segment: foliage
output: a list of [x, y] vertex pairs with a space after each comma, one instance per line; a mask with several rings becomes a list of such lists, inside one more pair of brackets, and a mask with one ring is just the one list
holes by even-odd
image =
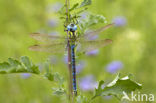
[[132, 75], [129, 75], [125, 77], [121, 78], [121, 77], [120, 73], [112, 82], [108, 84], [102, 89], [103, 84], [104, 86], [104, 82], [103, 80], [99, 82], [99, 85], [97, 89], [95, 89], [95, 95], [92, 99], [96, 98], [98, 96], [107, 96], [112, 95], [118, 98], [121, 96], [119, 95], [123, 95], [123, 92], [128, 93], [126, 94], [133, 92], [131, 91], [135, 91], [137, 88], [138, 90], [142, 88], [142, 85], [130, 79], [130, 76]]
[[[38, 66], [32, 63], [32, 62], [27, 56], [23, 56], [20, 58], [20, 62], [19, 60], [12, 59], [14, 58], [10, 58], [9, 57], [8, 62], [6, 62], [0, 63], [0, 74], [16, 73], [32, 73], [42, 77], [42, 75], [39, 75], [44, 73], [41, 73]], [[51, 68], [48, 62], [47, 61], [44, 65], [44, 67], [46, 71], [43, 76], [49, 80], [50, 81], [56, 81], [54, 82], [58, 83], [59, 88], [53, 88], [54, 94], [59, 95], [61, 95], [65, 93], [65, 91], [63, 87], [64, 87], [64, 78], [62, 77], [57, 73], [52, 73]]]
[[107, 22], [105, 17], [101, 15], [90, 14], [87, 18], [87, 19], [80, 21], [79, 25], [81, 32], [81, 34], [84, 34], [85, 30], [86, 30], [91, 27], [97, 25], [95, 24], [106, 23]]
[[[141, 84], [138, 83], [130, 79], [130, 75], [123, 78], [120, 77], [120, 73], [112, 82], [107, 85], [102, 89], [103, 84], [104, 86], [104, 82], [102, 79], [99, 83], [99, 85], [97, 89], [95, 89], [95, 94], [92, 98], [91, 100], [92, 100], [99, 96], [107, 96], [112, 95], [116, 97], [119, 97], [120, 94], [121, 96], [123, 92], [128, 93], [132, 93], [130, 92], [137, 90], [135, 89], [140, 89], [142, 88]], [[1, 74], [12, 73], [32, 73], [36, 74], [40, 76], [39, 74], [41, 74], [39, 70], [39, 67], [32, 63], [32, 61], [26, 56], [22, 56], [20, 60], [20, 61], [9, 58], [7, 62], [0, 63], [0, 72]], [[67, 94], [66, 93], [66, 90], [64, 88], [64, 78], [62, 77], [57, 73], [52, 73], [51, 68], [50, 70], [50, 65], [47, 61], [44, 65], [46, 72], [44, 75], [47, 79], [51, 81], [56, 81], [54, 82], [58, 83], [58, 87], [51, 89], [55, 92], [52, 93], [59, 96]], [[76, 100], [77, 102], [78, 103], [85, 103], [89, 102], [89, 98], [88, 100], [85, 96], [79, 95]]]
[[[155, 67], [154, 62], [153, 64], [155, 55], [153, 49], [155, 40], [150, 39], [154, 37], [153, 33], [155, 20], [154, 21], [154, 16], [149, 16], [145, 16], [150, 13], [146, 10], [150, 10], [151, 15], [152, 15], [153, 10], [147, 6], [142, 3], [138, 2], [128, 1], [127, 2], [123, 1], [109, 1], [110, 6], [106, 1], [98, 1], [99, 5], [100, 3], [104, 3], [103, 10], [107, 17], [111, 17], [109, 19], [116, 14], [111, 14], [112, 11], [124, 15], [126, 15], [129, 20], [129, 24], [130, 26], [128, 32], [122, 28], [112, 31], [115, 34], [119, 34], [113, 37], [115, 42], [111, 49], [105, 50], [104, 52], [106, 56], [105, 61], [101, 61], [100, 62], [101, 58], [94, 58], [94, 61], [98, 61], [101, 65], [95, 66], [99, 69], [102, 64], [103, 67], [107, 62], [116, 58], [120, 59], [124, 61], [126, 66], [127, 67], [125, 71], [132, 72], [136, 72], [137, 78], [141, 81], [145, 80], [146, 85], [150, 86], [147, 88], [154, 86], [155, 81], [152, 79], [154, 74], [152, 67]], [[13, 45], [16, 44], [16, 49], [20, 46], [22, 46], [22, 49], [17, 51], [21, 53], [20, 55], [25, 55], [25, 52], [22, 54], [21, 52], [25, 51], [26, 46], [27, 41], [26, 36], [23, 35], [21, 36], [21, 33], [25, 32], [25, 34], [33, 31], [39, 28], [34, 22], [40, 22], [41, 18], [46, 18], [40, 16], [37, 10], [33, 9], [30, 11], [18, 5], [14, 13], [13, 11], [7, 16], [5, 18], [3, 22], [9, 21], [9, 23], [2, 23], [1, 30], [5, 32], [6, 30], [8, 36], [1, 35], [3, 39], [8, 37], [10, 39], [5, 41], [7, 42], [1, 41], [1, 53], [2, 58], [7, 57], [2, 55], [5, 54], [9, 56], [15, 54], [14, 55], [16, 58], [16, 51], [11, 51], [10, 55], [8, 51], [13, 48], [9, 45], [10, 49], [4, 48], [8, 42]], [[7, 62], [0, 63], [0, 74], [21, 73], [32, 73], [41, 77], [44, 77], [53, 82], [57, 82], [57, 86], [52, 86], [53, 94], [60, 96], [61, 95], [67, 95], [66, 90], [64, 83], [67, 80], [64, 78], [59, 73], [55, 73], [52, 71], [52, 67], [49, 62], [44, 63], [44, 72], [40, 71], [38, 66], [33, 63], [28, 57], [24, 56], [19, 60], [14, 59], [10, 57]], [[105, 96], [112, 95], [120, 99], [120, 96], [123, 95], [123, 92], [129, 93], [138, 89], [139, 90], [141, 89], [141, 85], [131, 79], [129, 75], [123, 78], [119, 74], [112, 82], [106, 85], [103, 82], [107, 80], [100, 80], [99, 85], [95, 90], [95, 94], [92, 98], [92, 100], [99, 96]], [[93, 11], [95, 13], [89, 13], [84, 21], [80, 19], [82, 13], [88, 10], [88, 6], [93, 2], [90, 0], [84, 0], [80, 3], [76, 3], [69, 8], [71, 21], [78, 19], [79, 23], [79, 28], [82, 35], [86, 30], [91, 28], [97, 24], [102, 23], [106, 23], [105, 17], [101, 15], [96, 15], [97, 12]], [[81, 94], [76, 98], [78, 103], [88, 103], [90, 99], [89, 98], [88, 93], [90, 96], [92, 92]], [[95, 75], [99, 77], [102, 76], [96, 72], [98, 70], [92, 70], [89, 68], [95, 68], [93, 61], [92, 63], [92, 58], [86, 59], [91, 62], [91, 65], [89, 64], [86, 71], [88, 73], [95, 71]], [[65, 21], [66, 17], [65, 18], [66, 12], [65, 8], [66, 4], [60, 9], [59, 14], [62, 16], [59, 18]], [[12, 32], [20, 34], [16, 36], [18, 39], [22, 39], [21, 42], [17, 42], [14, 40], [10, 41], [11, 36]], [[26, 15], [30, 15], [26, 13], [32, 13], [32, 14], [36, 12], [38, 16], [34, 19], [34, 15], [29, 18], [25, 19]], [[25, 23], [30, 23], [30, 27], [22, 27], [18, 22], [23, 20], [23, 25], [29, 25]], [[42, 56], [32, 56], [33, 60], [39, 61], [37, 60]], [[136, 54], [138, 47], [142, 47], [141, 48], [142, 53]], [[122, 56], [130, 53], [134, 56], [127, 56], [123, 58]], [[125, 54], [116, 50], [116, 48], [120, 48]], [[149, 28], [148, 31], [143, 31], [147, 28], [147, 24]], [[134, 49], [135, 52], [131, 52], [130, 48]], [[125, 6], [127, 11], [122, 11]], [[148, 33], [149, 39], [144, 34]], [[146, 4], [151, 2], [145, 0]], [[1, 6], [1, 10], [3, 10], [4, 6]], [[24, 12], [24, 17], [20, 13]], [[111, 75], [106, 73], [106, 77]], [[15, 20], [16, 15], [18, 23]], [[28, 55], [33, 55], [32, 54], [27, 52]], [[31, 7], [36, 6], [32, 5], [28, 5]], [[96, 7], [97, 10], [102, 8]], [[133, 9], [129, 7], [135, 6]], [[30, 96], [34, 96], [34, 92]], [[0, 20], [3, 20], [2, 15]], [[10, 22], [10, 17], [13, 22]], [[132, 42], [134, 42], [134, 45], [131, 45]], [[9, 33], [11, 30], [13, 31], [9, 34]], [[130, 33], [133, 35], [127, 35]], [[26, 43], [23, 43], [24, 39]], [[24, 45], [18, 45], [21, 43]], [[12, 4], [15, 6], [16, 7], [16, 4]], [[137, 16], [132, 17], [136, 14]], [[145, 8], [140, 10], [140, 8]], [[144, 38], [138, 39], [140, 37]], [[124, 47], [129, 47], [128, 49]], [[150, 76], [147, 78], [148, 74]], [[103, 89], [103, 84], [105, 86]], [[129, 18], [127, 15], [130, 15]], [[124, 49], [121, 49], [122, 46]], [[19, 16], [15, 14], [19, 14]], [[28, 87], [32, 89], [34, 88]], [[39, 10], [41, 9], [36, 8]], [[137, 11], [138, 7], [139, 10]], [[131, 44], [128, 46], [126, 45]], [[140, 42], [141, 46], [139, 44]], [[153, 56], [150, 55], [153, 54]], [[80, 75], [81, 76], [84, 74]], [[36, 83], [32, 84], [33, 85]], [[41, 92], [44, 93], [46, 92]]]
[[29, 59], [28, 57], [24, 56], [22, 56], [20, 60], [21, 61], [16, 60], [12, 58], [10, 58], [9, 57], [8, 62], [6, 62], [0, 63], [0, 73], [4, 73], [2, 74], [7, 73], [30, 73], [39, 74], [40, 72], [37, 66], [32, 63]]

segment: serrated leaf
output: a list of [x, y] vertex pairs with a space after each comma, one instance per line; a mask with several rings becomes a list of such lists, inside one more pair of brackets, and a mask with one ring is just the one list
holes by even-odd
[[59, 96], [66, 94], [64, 93], [66, 93], [64, 89], [62, 88], [52, 88], [54, 92], [52, 93]]
[[2, 62], [4, 63], [0, 63], [0, 70], [5, 70], [10, 68], [10, 64], [7, 62]]
[[6, 62], [0, 63], [0, 74], [9, 73], [32, 73], [39, 74], [40, 72], [38, 66], [37, 66], [33, 64], [32, 63], [29, 59], [28, 57], [24, 56], [22, 57], [21, 58], [21, 62], [12, 58], [10, 58], [9, 57], [8, 62]]
[[18, 61], [16, 60], [15, 60], [12, 58], [8, 58], [8, 61], [11, 66], [17, 67], [17, 66], [22, 64]]
[[21, 62], [25, 65], [28, 70], [30, 70], [32, 65], [28, 57], [26, 56], [22, 56], [21, 58]]
[[91, 26], [95, 26], [97, 24], [102, 23], [106, 23], [107, 22], [105, 17], [101, 15], [89, 14], [91, 15], [88, 15], [87, 19], [83, 20], [79, 23], [79, 26], [81, 30], [81, 34], [84, 34], [85, 30], [91, 27]]
[[85, 0], [81, 3], [80, 8], [83, 7], [90, 5], [91, 5], [92, 1], [93, 0]]
[[107, 85], [106, 85], [104, 89], [102, 89], [102, 85], [105, 83], [102, 81], [99, 82], [99, 87], [94, 91], [96, 92], [94, 97], [92, 99], [96, 98], [98, 96], [105, 96], [112, 95], [116, 97], [120, 96], [118, 95], [123, 95], [123, 92], [127, 93], [127, 94], [132, 92], [133, 91], [137, 90], [138, 88], [138, 90], [142, 88], [142, 85], [130, 79], [130, 76], [127, 76], [123, 78], [119, 77], [121, 76], [119, 74], [112, 82]]

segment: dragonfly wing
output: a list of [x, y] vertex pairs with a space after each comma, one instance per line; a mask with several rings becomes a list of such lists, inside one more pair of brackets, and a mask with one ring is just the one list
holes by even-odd
[[30, 37], [31, 37], [36, 40], [43, 42], [46, 42], [44, 41], [49, 42], [47, 41], [52, 42], [50, 41], [56, 42], [61, 41], [65, 39], [65, 37], [58, 36], [45, 34], [36, 33], [32, 33], [31, 35], [30, 33]]
[[56, 54], [59, 53], [63, 53], [64, 52], [66, 47], [65, 43], [57, 43], [55, 44], [48, 44], [50, 45], [46, 44], [36, 45], [29, 47], [29, 50], [36, 51], [47, 52], [55, 54], [56, 52]]
[[78, 43], [78, 51], [87, 52], [92, 51], [90, 50], [94, 50], [100, 48], [101, 48], [108, 45], [108, 44], [112, 43], [112, 40], [108, 39], [103, 39], [105, 40], [92, 40], [88, 41], [90, 40], [86, 41], [81, 41], [80, 44], [81, 42], [80, 46]]
[[113, 26], [115, 24], [113, 23], [111, 24], [109, 24], [96, 30], [88, 32], [84, 34], [85, 38], [89, 40], [88, 36], [89, 37], [92, 37], [99, 34], [100, 33]]

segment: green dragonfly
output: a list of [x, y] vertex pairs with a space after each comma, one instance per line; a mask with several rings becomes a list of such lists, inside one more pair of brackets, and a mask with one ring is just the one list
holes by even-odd
[[77, 32], [77, 25], [73, 24], [69, 24], [67, 27], [67, 33], [68, 35], [66, 37], [50, 35], [46, 34], [34, 33], [33, 32], [30, 36], [35, 39], [42, 42], [46, 42], [45, 43], [37, 45], [32, 46], [28, 49], [35, 51], [41, 51], [53, 53], [63, 53], [66, 49], [68, 52], [68, 60], [70, 67], [71, 65], [72, 73], [72, 86], [74, 94], [77, 95], [76, 77], [76, 72], [75, 55], [75, 50], [76, 46], [81, 45], [80, 47], [80, 51], [84, 53], [85, 52], [86, 52], [100, 48], [105, 46], [113, 42], [109, 39], [95, 40], [89, 40], [88, 36], [89, 37], [91, 37], [96, 35], [113, 26], [115, 24], [109, 24], [96, 30], [90, 32], [84, 33], [85, 34], [79, 36]]

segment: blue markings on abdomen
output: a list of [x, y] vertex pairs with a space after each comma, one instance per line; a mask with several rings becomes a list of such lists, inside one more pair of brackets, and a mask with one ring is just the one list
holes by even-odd
[[75, 59], [75, 55], [74, 48], [75, 50], [75, 45], [71, 45], [71, 54], [72, 64], [72, 68], [73, 82], [73, 88], [75, 95], [77, 95], [77, 91], [76, 82], [76, 72]]

